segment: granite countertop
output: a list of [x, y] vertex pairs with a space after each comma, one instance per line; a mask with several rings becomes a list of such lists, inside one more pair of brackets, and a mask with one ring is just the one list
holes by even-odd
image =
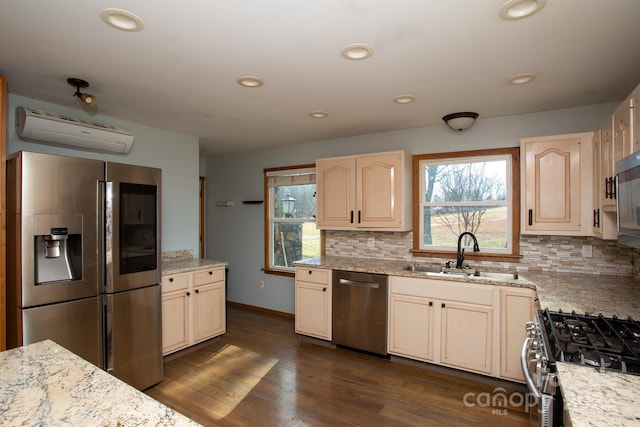
[[640, 407], [637, 403], [640, 399], [640, 376], [611, 372], [601, 372], [594, 368], [567, 363], [557, 362], [557, 368], [560, 385], [563, 394], [565, 417], [569, 418], [573, 427], [583, 426], [606, 427], [640, 425]]
[[153, 426], [200, 425], [121, 381], [50, 340], [46, 340], [0, 353], [0, 424], [5, 425], [35, 426], [50, 425], [85, 426], [91, 425], [110, 426]]
[[213, 268], [223, 266], [227, 266], [228, 262], [194, 258], [176, 258], [178, 259], [162, 260], [162, 275], [174, 274], [192, 271], [200, 269]]
[[[475, 271], [474, 268], [462, 270], [451, 268], [442, 268], [447, 273], [428, 273], [417, 271], [410, 271], [405, 268], [410, 265], [435, 267], [440, 268], [443, 264], [432, 264], [403, 261], [395, 261], [349, 257], [325, 256], [306, 259], [294, 262], [295, 266], [343, 270], [358, 272], [390, 275], [394, 276], [423, 278], [500, 286], [536, 288], [535, 284], [520, 275], [519, 280], [494, 278], [478, 277], [468, 274], [455, 274], [466, 272]], [[483, 271], [495, 271], [506, 272], [494, 268], [482, 268]]]

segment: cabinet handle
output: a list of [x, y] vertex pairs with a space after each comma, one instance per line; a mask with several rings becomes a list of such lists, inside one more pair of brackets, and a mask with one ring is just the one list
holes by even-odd
[[325, 287], [323, 287], [323, 292], [326, 292], [327, 288]]
[[354, 212], [352, 209], [350, 212], [350, 223], [352, 223], [353, 225], [354, 219]]
[[600, 226], [600, 214], [599, 209], [594, 209], [594, 217], [593, 222], [594, 222], [593, 226], [599, 228]]
[[533, 210], [531, 209], [529, 209], [528, 214], [528, 225], [531, 226], [533, 225]]
[[429, 301], [429, 306], [433, 306], [433, 302], [431, 301]]
[[190, 296], [190, 292], [186, 292], [186, 295], [189, 296]]
[[609, 177], [605, 178], [605, 199], [608, 199], [610, 194], [609, 187]]
[[445, 303], [442, 303], [441, 306], [443, 308], [445, 308], [446, 304], [445, 306]]
[[362, 223], [361, 222], [361, 212], [362, 211], [358, 210], [358, 224]]
[[616, 182], [618, 178], [617, 176], [613, 176], [615, 177], [611, 178], [611, 198], [615, 200], [616, 198], [617, 200], [618, 196], [616, 193]]

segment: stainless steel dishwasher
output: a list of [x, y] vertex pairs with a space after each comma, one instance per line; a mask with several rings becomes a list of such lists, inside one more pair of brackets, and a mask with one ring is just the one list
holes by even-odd
[[333, 270], [332, 301], [332, 335], [334, 344], [348, 347], [386, 356], [387, 352], [386, 338], [387, 334], [387, 298], [388, 276], [384, 275]]

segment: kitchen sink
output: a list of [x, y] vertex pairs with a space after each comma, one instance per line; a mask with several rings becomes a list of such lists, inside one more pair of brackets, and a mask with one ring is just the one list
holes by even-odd
[[440, 273], [442, 272], [442, 268], [437, 266], [424, 266], [414, 265], [410, 265], [403, 268], [405, 269], [403, 270], [415, 272], [434, 273]]
[[518, 280], [518, 272], [497, 272], [479, 271], [475, 271], [471, 276], [491, 279], [510, 280]]

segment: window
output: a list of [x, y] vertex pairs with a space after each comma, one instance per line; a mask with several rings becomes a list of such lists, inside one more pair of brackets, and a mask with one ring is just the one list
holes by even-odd
[[[477, 238], [481, 251], [473, 255], [471, 251], [467, 251], [467, 257], [476, 259], [509, 260], [519, 256], [520, 211], [519, 206], [519, 148], [511, 148], [428, 155], [418, 155], [413, 157], [414, 174], [417, 174], [414, 187], [414, 198], [417, 208], [414, 218], [414, 253], [430, 256], [446, 256], [457, 250], [458, 235], [466, 231], [472, 232]], [[466, 237], [461, 243], [467, 247], [473, 243]]]
[[265, 225], [267, 232], [265, 243], [265, 272], [277, 274], [291, 274], [294, 270], [294, 262], [301, 259], [320, 256], [321, 244], [321, 233], [316, 227], [316, 202], [315, 165], [294, 166], [286, 169], [265, 169]]

